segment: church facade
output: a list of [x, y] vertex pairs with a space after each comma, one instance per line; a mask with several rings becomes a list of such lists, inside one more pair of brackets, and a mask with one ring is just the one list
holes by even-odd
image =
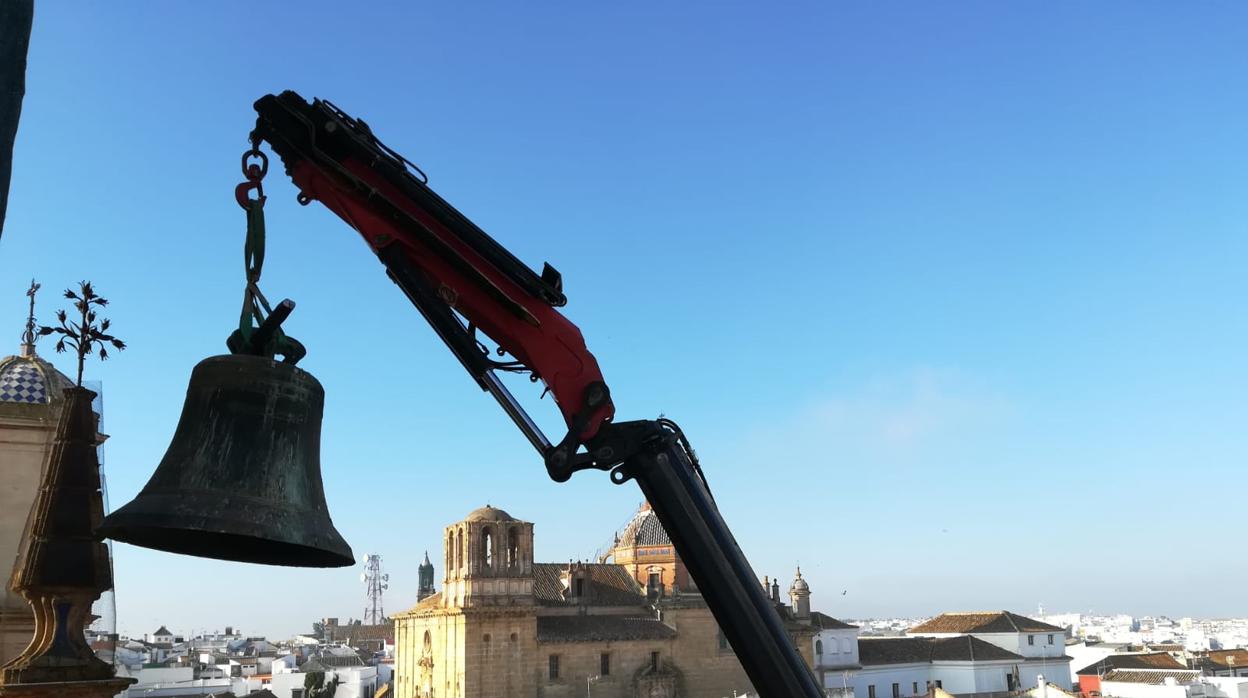
[[[463, 698], [584, 696], [664, 698], [678, 696], [724, 696], [753, 692], [747, 677], [652, 511], [643, 506], [616, 541], [613, 551], [600, 562], [541, 563], [533, 560], [533, 525], [487, 505], [443, 530], [443, 579], [440, 591], [420, 600], [414, 608], [394, 616], [396, 630], [395, 695], [399, 698]], [[773, 593], [772, 597], [805, 659], [813, 663], [813, 639], [820, 629], [801, 619]]]

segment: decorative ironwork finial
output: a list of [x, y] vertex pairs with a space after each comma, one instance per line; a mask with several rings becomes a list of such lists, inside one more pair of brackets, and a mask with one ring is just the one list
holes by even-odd
[[36, 295], [41, 286], [32, 278], [30, 288], [25, 292], [29, 299], [29, 311], [25, 329], [22, 335], [21, 356], [26, 357], [35, 356], [35, 344], [39, 335], [34, 313]]
[[106, 318], [97, 323], [97, 308], [108, 306], [108, 300], [97, 295], [89, 281], [81, 281], [78, 292], [68, 288], [64, 293], [64, 297], [72, 301], [75, 309], [79, 312], [80, 321], [71, 324], [65, 310], [58, 310], [56, 314], [60, 327], [43, 326], [39, 330], [39, 335], [44, 336], [56, 333], [62, 335], [55, 346], [57, 353], [66, 351], [67, 346], [73, 348], [78, 357], [76, 385], [81, 387], [85, 358], [96, 350], [98, 345], [100, 360], [107, 360], [108, 356], [106, 345], [111, 344], [116, 350], [124, 350], [126, 346], [125, 342], [106, 332], [110, 327], [110, 320]]

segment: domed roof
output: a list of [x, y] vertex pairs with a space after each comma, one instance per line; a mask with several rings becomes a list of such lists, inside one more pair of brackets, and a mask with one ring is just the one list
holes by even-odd
[[796, 577], [790, 588], [790, 592], [798, 591], [809, 592], [809, 587], [806, 581], [801, 577], [800, 567], [797, 567]]
[[469, 513], [465, 520], [468, 521], [517, 521], [513, 517], [503, 510], [491, 506], [487, 504], [486, 506], [476, 509]]
[[59, 400], [61, 390], [73, 386], [73, 382], [47, 362], [37, 356], [11, 356], [0, 360], [0, 403], [33, 404], [46, 404], [54, 400]]
[[672, 541], [660, 522], [657, 516], [647, 503], [641, 507], [637, 513], [620, 534], [617, 547], [672, 545]]

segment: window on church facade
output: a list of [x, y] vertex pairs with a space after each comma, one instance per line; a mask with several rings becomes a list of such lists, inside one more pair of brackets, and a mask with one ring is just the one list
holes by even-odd
[[657, 672], [659, 665], [660, 651], [652, 651], [650, 655], [650, 667], [652, 672]]
[[913, 682], [912, 683], [912, 695], [916, 696], [919, 695], [918, 689], [918, 685], [917, 681]]
[[579, 598], [584, 596], [584, 577], [577, 577], [575, 580], [575, 596]]
[[600, 653], [600, 666], [599, 675], [604, 677], [610, 675], [610, 653]]
[[900, 690], [900, 683], [892, 683], [892, 698], [900, 698], [901, 693]]
[[508, 530], [507, 553], [507, 564], [509, 568], [515, 568], [519, 566], [519, 535], [517, 527], [512, 527]]
[[873, 685], [868, 685], [868, 698], [876, 698], [875, 685], [871, 684]]
[[549, 656], [548, 663], [548, 678], [551, 680], [555, 680], [559, 678], [559, 655], [552, 655]]
[[822, 655], [824, 651], [822, 640], [816, 640], [815, 647], [815, 651], [817, 655]]

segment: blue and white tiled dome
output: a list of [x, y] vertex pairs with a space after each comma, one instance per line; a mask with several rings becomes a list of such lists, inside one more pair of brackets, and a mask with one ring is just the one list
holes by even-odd
[[62, 390], [73, 385], [72, 381], [55, 369], [52, 365], [36, 356], [11, 356], [0, 360], [0, 403], [35, 404], [46, 404], [59, 399]]
[[619, 535], [618, 545], [625, 547], [646, 546], [672, 545], [672, 540], [647, 502], [639, 510]]

